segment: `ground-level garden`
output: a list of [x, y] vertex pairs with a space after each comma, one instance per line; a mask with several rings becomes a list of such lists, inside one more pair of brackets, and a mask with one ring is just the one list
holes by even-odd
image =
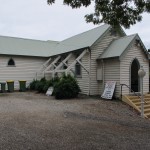
[[[66, 75], [64, 74], [60, 77], [55, 77], [49, 80], [45, 80], [47, 79], [44, 77], [39, 80], [34, 80], [30, 83], [29, 88], [30, 90], [37, 91], [39, 93], [45, 93], [50, 96], [51, 95], [55, 96], [56, 99], [61, 99], [68, 98], [66, 99], [76, 98], [78, 95], [80, 91], [80, 88], [78, 84], [76, 79], [72, 76], [70, 74]], [[49, 90], [50, 94], [46, 92], [48, 92]]]
[[8, 150], [16, 149], [15, 150], [60, 150], [94, 150], [105, 149], [124, 150], [128, 149], [145, 150], [150, 150], [150, 120], [143, 119], [134, 111], [131, 108], [120, 101], [106, 101], [99, 98], [81, 97], [69, 100], [57, 100], [53, 97], [48, 97], [43, 94], [38, 94], [34, 92], [15, 92], [13, 93], [4, 93], [0, 95], [0, 134], [0, 149], [3, 150], [9, 149]]

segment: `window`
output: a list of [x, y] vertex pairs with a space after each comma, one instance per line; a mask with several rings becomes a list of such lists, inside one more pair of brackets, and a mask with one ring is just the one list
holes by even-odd
[[75, 66], [75, 71], [76, 77], [81, 77], [81, 65], [77, 62]]
[[8, 62], [8, 66], [15, 66], [15, 63], [13, 59], [11, 58]]

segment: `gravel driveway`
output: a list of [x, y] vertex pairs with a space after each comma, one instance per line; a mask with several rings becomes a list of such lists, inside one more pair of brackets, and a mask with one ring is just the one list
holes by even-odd
[[56, 100], [52, 97], [47, 97], [43, 95], [29, 92], [24, 93], [14, 92], [16, 93], [0, 94], [0, 150], [102, 150], [106, 150], [110, 149], [115, 150], [136, 150], [150, 150], [150, 120], [143, 119], [139, 117], [135, 111], [134, 111], [128, 106], [118, 101], [106, 101], [94, 98], [81, 98], [70, 100], [64, 100], [60, 101]]

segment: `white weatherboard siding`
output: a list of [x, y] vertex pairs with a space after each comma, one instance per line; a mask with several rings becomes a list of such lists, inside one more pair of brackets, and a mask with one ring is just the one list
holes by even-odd
[[116, 81], [115, 94], [114, 92], [115, 97], [119, 97], [120, 95], [120, 63], [119, 59], [107, 59], [109, 60], [105, 60], [104, 63], [104, 79], [106, 84], [106, 81]]
[[[77, 78], [77, 80], [79, 84], [81, 91], [83, 94], [87, 94], [88, 96], [89, 92], [89, 76], [86, 70], [82, 67], [81, 69], [82, 73], [82, 74], [81, 78]], [[87, 70], [89, 70], [89, 53], [86, 53], [81, 60], [82, 64], [84, 65]]]
[[[78, 84], [81, 90], [81, 93], [88, 95], [89, 91], [89, 78], [88, 74], [85, 70], [85, 69], [81, 67], [81, 71], [82, 73], [81, 77], [76, 77]], [[83, 65], [84, 65], [87, 70], [89, 70], [89, 53], [87, 53], [82, 57], [81, 61]], [[68, 61], [68, 65], [72, 65], [70, 64], [75, 61], [76, 58], [75, 55], [72, 55], [70, 59]], [[75, 73], [75, 67], [76, 66], [72, 67], [72, 69]]]
[[[149, 61], [146, 57], [142, 48], [138, 46], [134, 43], [127, 51], [126, 55], [122, 58], [120, 65], [120, 83], [122, 84], [126, 84], [130, 86], [130, 67], [132, 62], [134, 58], [137, 58], [141, 66], [143, 66], [144, 70], [146, 71], [146, 75], [143, 80], [143, 86], [144, 84], [143, 88], [144, 92], [145, 93], [149, 92]], [[123, 87], [123, 94], [129, 94], [129, 89], [125, 87]]]
[[[19, 88], [19, 84], [18, 80], [26, 80], [27, 82], [27, 86], [35, 77], [36, 73], [40, 68], [43, 63], [48, 59], [46, 58], [31, 57], [15, 56], [2, 56], [1, 54], [0, 59], [0, 81], [2, 82], [6, 82], [6, 80], [14, 80], [15, 84], [15, 89], [18, 90]], [[15, 62], [15, 66], [7, 66], [8, 62], [10, 58], [14, 58], [13, 59]]]
[[[74, 62], [76, 58], [74, 54], [69, 58], [68, 62], [68, 66], [69, 66]], [[74, 75], [75, 70], [75, 66], [73, 66], [71, 70], [73, 70], [69, 72], [73, 75]], [[73, 71], [73, 72], [72, 73], [72, 71]]]
[[93, 95], [101, 95], [103, 91], [103, 82], [101, 81], [97, 81], [97, 65], [98, 65], [96, 60], [103, 52], [109, 45], [113, 40], [119, 37], [119, 35], [115, 36], [110, 34], [112, 33], [108, 32], [103, 38], [98, 40], [91, 48], [91, 81], [90, 85], [91, 83], [90, 94]]

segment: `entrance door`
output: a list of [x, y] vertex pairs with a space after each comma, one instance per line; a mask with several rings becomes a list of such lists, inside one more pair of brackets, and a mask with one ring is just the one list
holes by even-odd
[[138, 60], [136, 59], [134, 59], [131, 65], [131, 77], [130, 75], [131, 79], [131, 89], [135, 92], [139, 92], [140, 90], [140, 83], [138, 73], [139, 68], [140, 70], [140, 65]]

